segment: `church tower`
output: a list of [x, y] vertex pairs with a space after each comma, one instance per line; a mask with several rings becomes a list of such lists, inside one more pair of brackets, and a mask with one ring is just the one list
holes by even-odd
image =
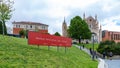
[[62, 35], [63, 37], [67, 37], [67, 25], [64, 17], [64, 21], [62, 25]]
[[85, 12], [83, 15], [83, 19], [85, 20]]

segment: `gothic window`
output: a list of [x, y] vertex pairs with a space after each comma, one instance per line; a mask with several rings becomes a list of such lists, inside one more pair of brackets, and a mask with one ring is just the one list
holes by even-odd
[[90, 27], [91, 28], [92, 28], [91, 24]]

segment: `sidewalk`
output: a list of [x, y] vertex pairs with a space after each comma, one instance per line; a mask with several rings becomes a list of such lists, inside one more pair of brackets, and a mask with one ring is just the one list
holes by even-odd
[[[99, 61], [98, 68], [108, 68], [108, 66], [105, 62], [104, 60], [99, 57], [96, 59]], [[82, 50], [88, 54], [91, 55], [89, 50], [88, 49], [84, 47], [84, 49], [82, 46], [74, 45], [75, 46], [81, 50]]]

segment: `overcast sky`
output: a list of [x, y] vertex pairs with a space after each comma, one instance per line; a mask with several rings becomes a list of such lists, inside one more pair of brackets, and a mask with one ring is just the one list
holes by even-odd
[[119, 31], [120, 31], [120, 0], [15, 0], [13, 7], [16, 10], [11, 13], [13, 14], [11, 20], [7, 22], [8, 27], [10, 27], [12, 26], [11, 22], [16, 21], [27, 21], [38, 22], [43, 23], [49, 25], [49, 33], [53, 34], [53, 33], [57, 32], [62, 33], [62, 24], [65, 16], [65, 18], [68, 26], [70, 24], [70, 20], [77, 15], [83, 17], [83, 13], [87, 14], [86, 15], [86, 17], [90, 16], [94, 16], [93, 17], [97, 14], [98, 20], [99, 22], [102, 26], [102, 30]]

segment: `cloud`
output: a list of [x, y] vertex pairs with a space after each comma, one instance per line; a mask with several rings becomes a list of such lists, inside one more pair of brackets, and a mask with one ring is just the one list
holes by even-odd
[[[120, 2], [119, 0], [33, 0], [35, 1], [31, 0], [14, 0], [15, 2], [13, 8], [15, 8], [15, 12], [14, 10], [13, 13], [11, 20], [8, 22], [19, 21], [29, 21], [40, 22], [46, 24], [50, 25], [49, 26], [49, 32], [53, 34], [53, 33], [58, 32], [62, 33], [62, 27], [61, 25], [63, 21], [63, 18], [66, 17], [67, 23], [68, 26], [70, 23], [70, 18], [71, 20], [74, 16], [78, 15], [82, 17], [82, 16], [84, 12], [86, 13], [86, 17], [90, 16], [90, 15], [94, 17], [95, 15], [96, 14], [97, 14], [99, 23], [103, 25], [103, 29], [113, 30], [114, 28], [114, 30], [118, 30], [119, 26], [119, 22], [118, 18], [119, 20], [120, 18], [119, 19], [120, 14], [119, 10]], [[11, 26], [10, 23], [7, 23], [9, 27]], [[110, 28], [109, 27], [111, 25], [112, 29]]]
[[114, 11], [112, 9], [116, 8], [120, 6], [120, 2], [116, 0], [105, 0], [102, 8], [103, 11], [107, 12]]
[[120, 15], [117, 16], [113, 17], [112, 17], [105, 19], [104, 20], [102, 24], [103, 24], [103, 25], [102, 29], [105, 30], [116, 31], [120, 31], [120, 25], [117, 24], [120, 24], [120, 20], [118, 19], [120, 19]]

